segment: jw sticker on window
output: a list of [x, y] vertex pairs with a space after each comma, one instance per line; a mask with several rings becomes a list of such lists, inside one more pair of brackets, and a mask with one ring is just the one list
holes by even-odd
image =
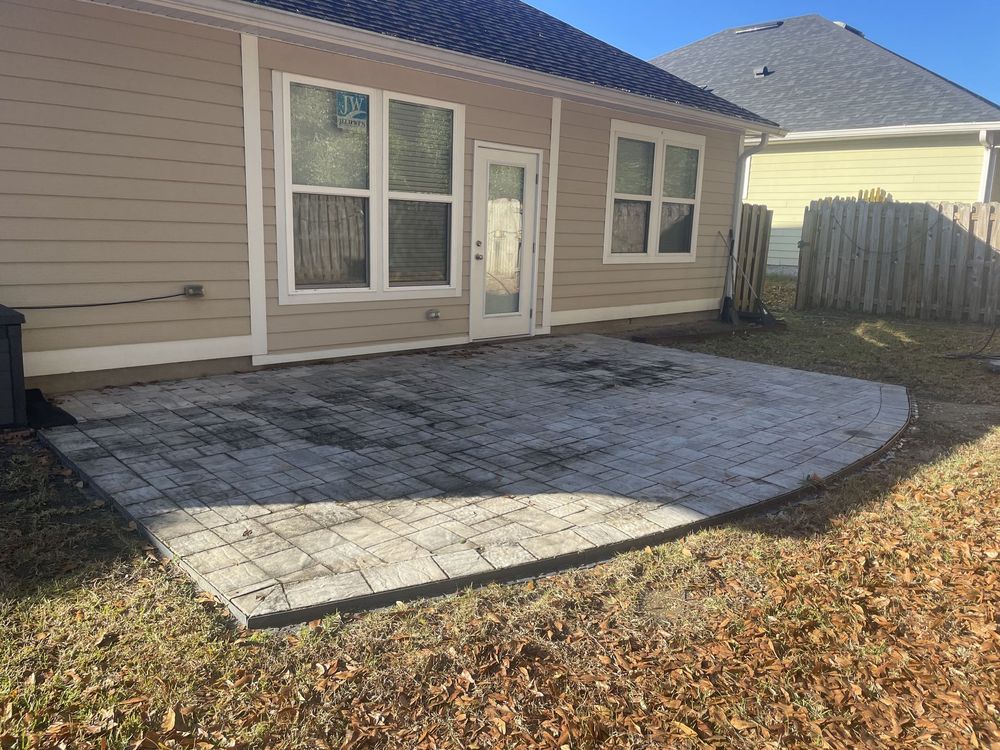
[[368, 99], [366, 95], [345, 91], [336, 91], [336, 105], [337, 109], [336, 124], [339, 129], [345, 130], [368, 131]]

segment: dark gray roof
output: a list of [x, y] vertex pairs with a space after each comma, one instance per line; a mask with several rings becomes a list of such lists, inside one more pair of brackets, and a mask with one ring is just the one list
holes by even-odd
[[[803, 131], [1000, 120], [999, 106], [819, 15], [808, 15], [734, 29], [729, 29], [656, 58], [651, 62], [779, 123], [790, 131]], [[766, 66], [769, 74], [755, 78], [754, 69]]]
[[747, 110], [583, 32], [518, 0], [244, 0], [249, 3], [437, 47], [523, 68], [766, 125], [775, 125]]

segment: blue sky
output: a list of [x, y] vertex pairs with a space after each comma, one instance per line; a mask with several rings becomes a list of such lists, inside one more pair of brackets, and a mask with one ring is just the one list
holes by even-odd
[[726, 28], [790, 16], [817, 13], [833, 20], [842, 20], [862, 30], [868, 38], [1000, 104], [1000, 16], [997, 12], [997, 0], [963, 0], [954, 3], [926, 0], [803, 1], [786, 0], [756, 4], [726, 0], [701, 0], [697, 2], [680, 2], [674, 0], [528, 0], [531, 4], [637, 56], [647, 59]]

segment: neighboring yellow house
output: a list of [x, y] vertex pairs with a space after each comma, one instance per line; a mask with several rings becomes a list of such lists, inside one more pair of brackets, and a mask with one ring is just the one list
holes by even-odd
[[748, 161], [744, 197], [748, 202], [765, 204], [774, 211], [769, 264], [775, 270], [796, 271], [803, 212], [810, 201], [829, 196], [852, 196], [865, 189], [883, 188], [898, 202], [941, 201], [968, 202], [1000, 199], [1000, 107], [870, 41], [854, 28], [813, 15], [730, 29], [657, 58], [653, 63], [782, 124], [790, 133], [782, 138], [773, 138]]

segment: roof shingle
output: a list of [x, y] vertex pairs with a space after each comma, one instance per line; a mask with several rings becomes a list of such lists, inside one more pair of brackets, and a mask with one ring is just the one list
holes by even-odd
[[776, 124], [655, 66], [601, 41], [519, 0], [323, 0], [243, 0], [253, 4], [436, 47], [522, 68], [634, 94], [764, 125]]
[[[791, 132], [943, 123], [1000, 121], [999, 106], [819, 15], [807, 15], [759, 25], [761, 30], [738, 33], [750, 27], [726, 30], [656, 58], [651, 62], [779, 123]], [[766, 66], [769, 74], [755, 78], [753, 69]]]

